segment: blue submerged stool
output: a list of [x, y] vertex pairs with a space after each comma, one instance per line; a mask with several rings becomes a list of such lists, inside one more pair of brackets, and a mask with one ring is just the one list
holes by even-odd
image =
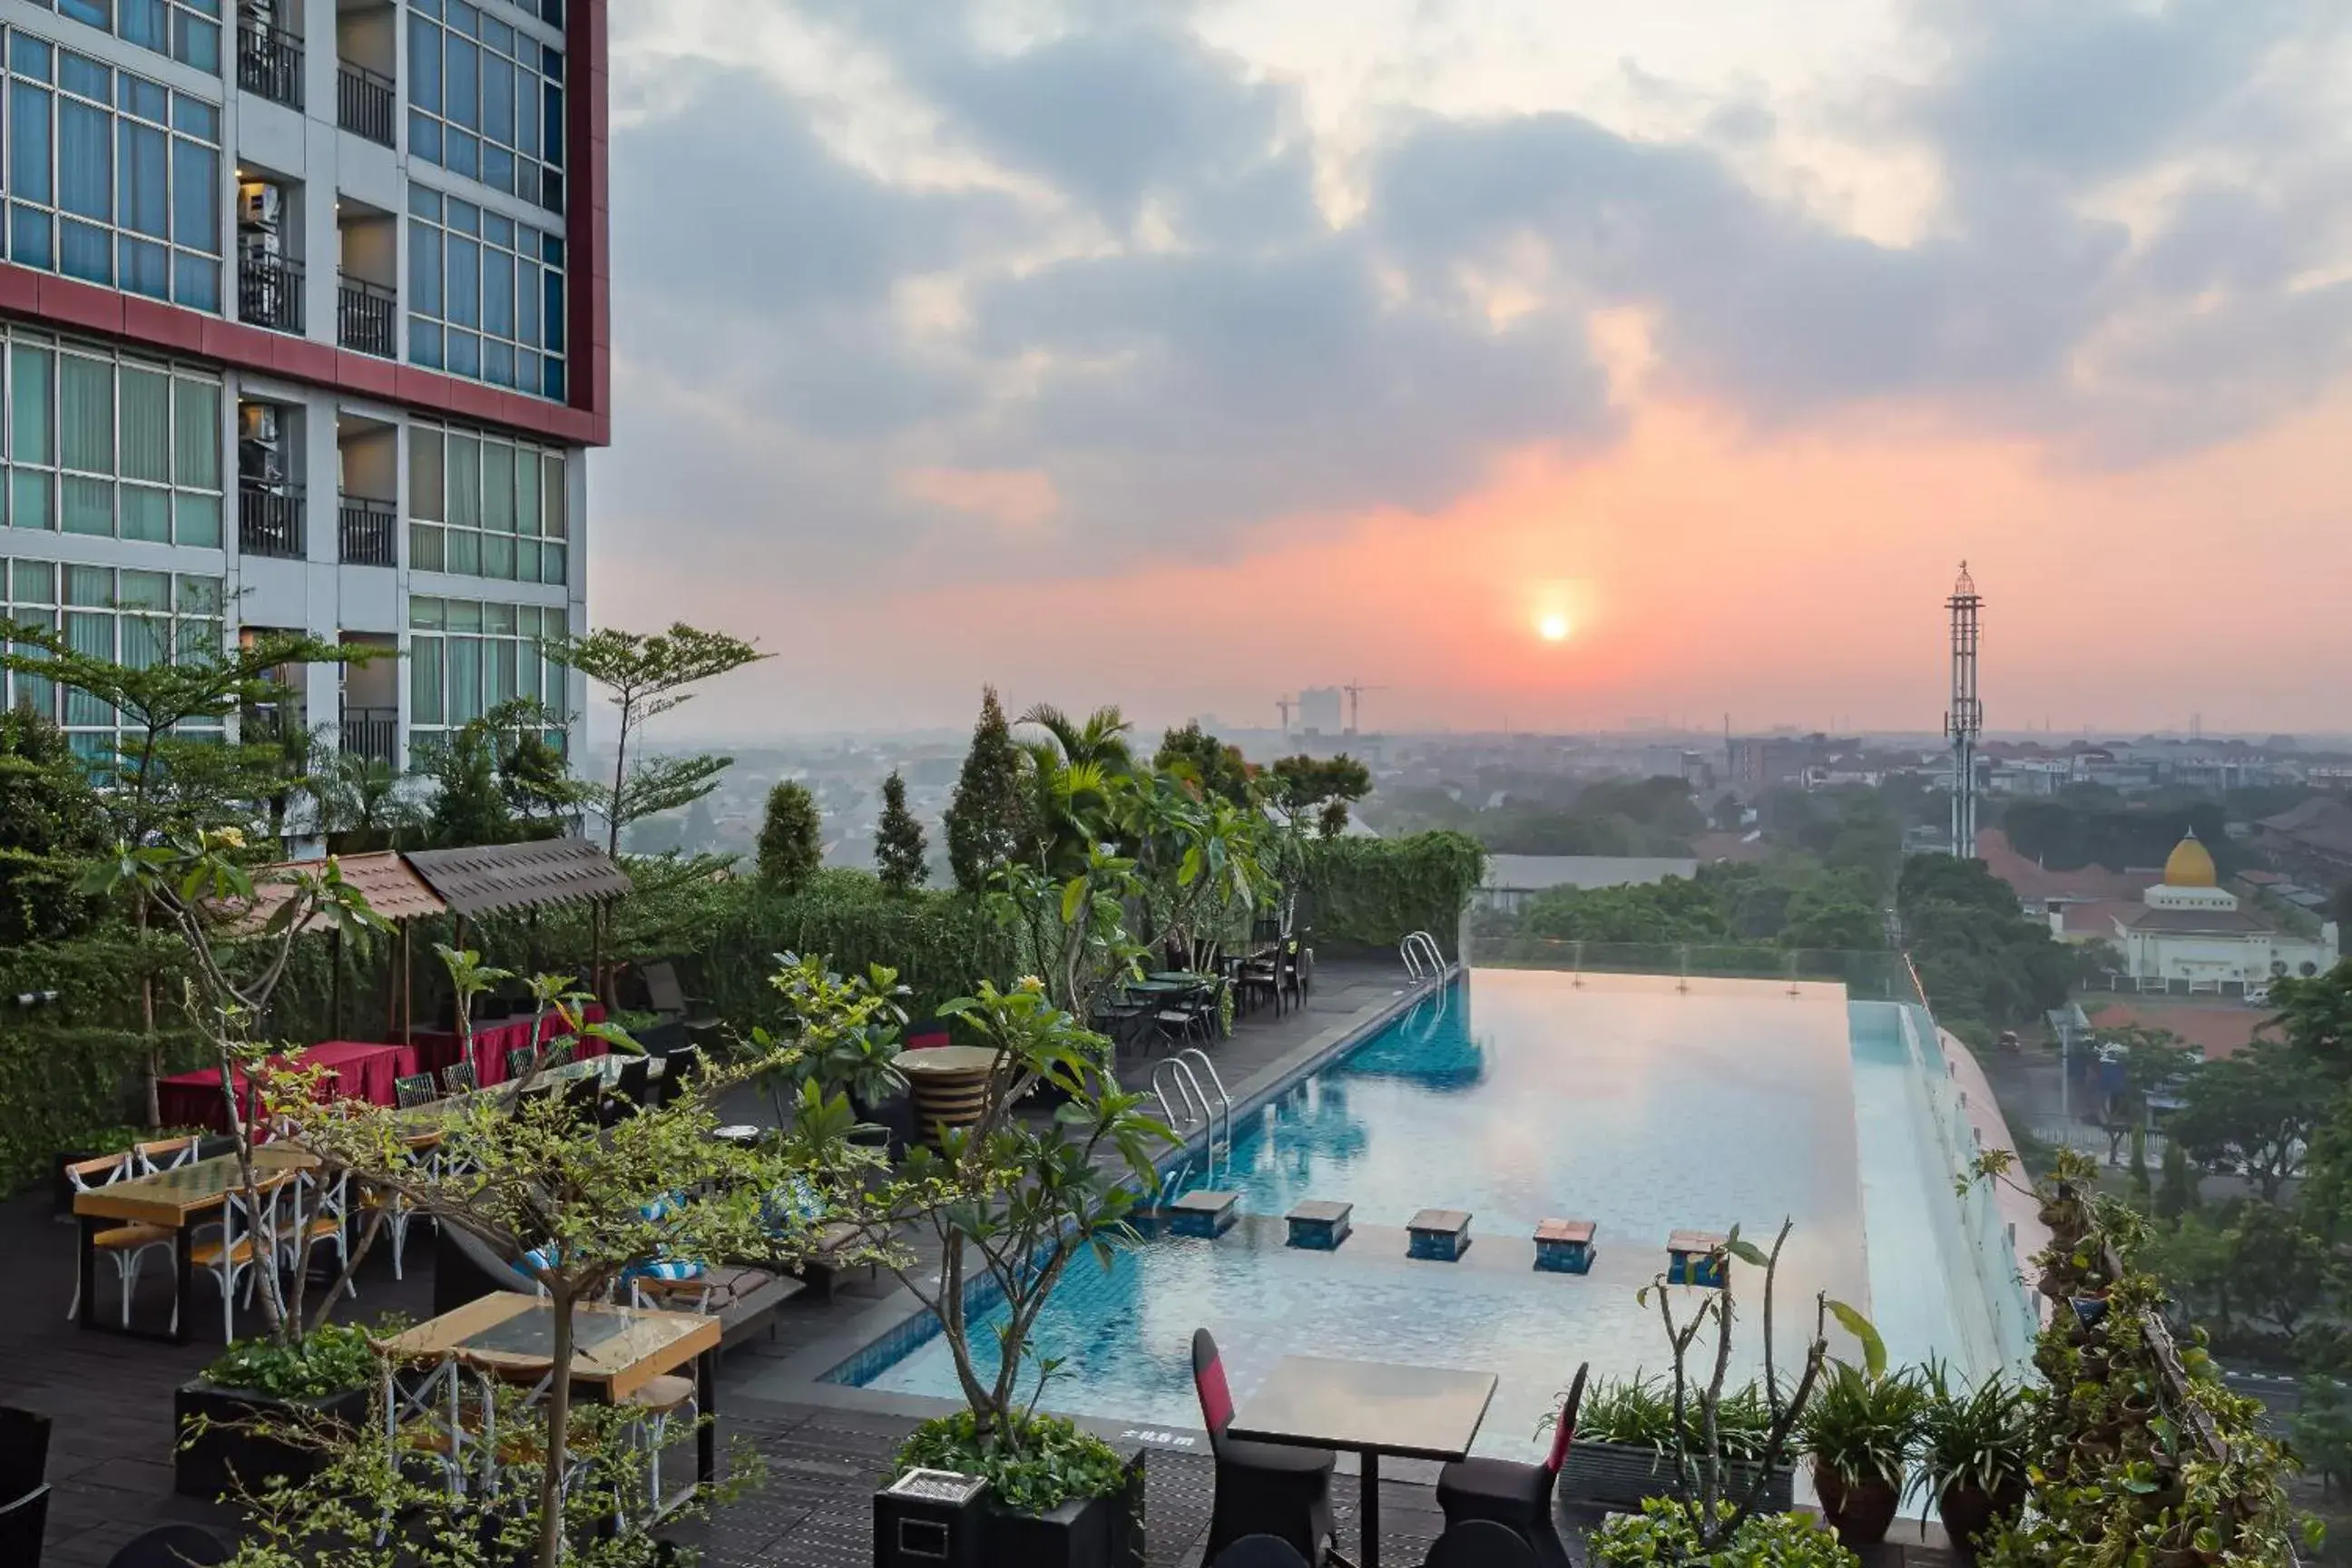
[[1667, 1282], [1709, 1289], [1724, 1289], [1727, 1258], [1721, 1250], [1728, 1239], [1726, 1235], [1692, 1230], [1680, 1230], [1671, 1233], [1667, 1245], [1670, 1261]]
[[1351, 1232], [1352, 1205], [1341, 1202], [1307, 1199], [1297, 1204], [1287, 1215], [1287, 1246], [1302, 1249], [1336, 1251]]
[[1450, 1262], [1457, 1261], [1470, 1246], [1471, 1212], [1447, 1209], [1425, 1209], [1418, 1212], [1408, 1224], [1409, 1238], [1408, 1257], [1414, 1258]]
[[1554, 1217], [1543, 1220], [1534, 1232], [1535, 1267], [1536, 1270], [1582, 1275], [1589, 1272], [1595, 1256], [1594, 1239], [1597, 1227], [1594, 1221]]
[[1237, 1193], [1197, 1190], [1181, 1195], [1167, 1206], [1167, 1226], [1171, 1235], [1212, 1240], [1232, 1228], [1238, 1219]]

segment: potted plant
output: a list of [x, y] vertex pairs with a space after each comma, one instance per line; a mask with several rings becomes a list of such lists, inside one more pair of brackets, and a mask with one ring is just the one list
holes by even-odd
[[1905, 1490], [1910, 1453], [1917, 1438], [1927, 1392], [1913, 1372], [1874, 1373], [1838, 1362], [1832, 1365], [1806, 1412], [1802, 1431], [1823, 1513], [1846, 1546], [1875, 1543], [1885, 1537]]
[[1032, 1413], [1021, 1416], [1022, 1438], [1018, 1447], [981, 1441], [978, 1418], [968, 1409], [919, 1426], [896, 1456], [894, 1474], [924, 1468], [983, 1477], [989, 1481], [985, 1556], [990, 1563], [1083, 1568], [1121, 1568], [1143, 1556], [1144, 1449], [1123, 1460], [1111, 1445], [1058, 1416]]
[[1919, 1414], [1917, 1485], [1936, 1506], [1955, 1548], [1970, 1553], [1979, 1549], [1994, 1530], [2018, 1516], [2026, 1500], [2033, 1440], [2030, 1410], [2025, 1389], [1994, 1373], [1966, 1392], [1956, 1388], [1944, 1363], [1932, 1363], [1926, 1372], [1927, 1400]]
[[[769, 982], [784, 997], [797, 1053], [787, 1066], [767, 1075], [765, 1080], [780, 1125], [787, 1124], [786, 1105], [806, 1083], [814, 1083], [823, 1100], [845, 1094], [862, 1126], [881, 1133], [892, 1160], [902, 1157], [916, 1131], [906, 1079], [896, 1066], [907, 1017], [902, 999], [910, 994], [890, 967], [875, 963], [866, 974], [845, 977], [827, 969], [823, 959], [787, 952], [776, 955], [778, 967]], [[765, 1029], [753, 1028], [754, 1047], [771, 1049], [775, 1043]]]
[[[1588, 1505], [1633, 1510], [1671, 1483], [1675, 1426], [1670, 1389], [1663, 1379], [1637, 1375], [1633, 1379], [1599, 1381], [1588, 1387], [1580, 1409], [1577, 1436], [1563, 1464], [1558, 1489], [1561, 1496]], [[1763, 1506], [1779, 1510], [1790, 1507], [1793, 1494], [1793, 1468], [1780, 1464], [1766, 1475], [1759, 1461], [1770, 1427], [1770, 1412], [1759, 1389], [1752, 1383], [1722, 1396], [1716, 1424], [1730, 1489], [1740, 1492], [1762, 1479]], [[1704, 1443], [1696, 1407], [1685, 1412], [1683, 1447], [1694, 1449]]]
[[[1591, 1538], [1590, 1555], [1596, 1568], [1647, 1568], [1678, 1563], [1720, 1564], [1724, 1568], [1858, 1568], [1860, 1559], [1831, 1532], [1805, 1515], [1783, 1511], [1753, 1514], [1739, 1521], [1721, 1546], [1710, 1549], [1703, 1542], [1687, 1506], [1672, 1499], [1654, 1498], [1641, 1504], [1641, 1513], [1613, 1513]], [[1717, 1504], [1717, 1519], [1728, 1520], [1732, 1504]]]
[[242, 1491], [257, 1493], [273, 1479], [301, 1480], [318, 1473], [322, 1446], [291, 1440], [296, 1430], [355, 1432], [366, 1417], [378, 1371], [365, 1330], [330, 1323], [290, 1345], [276, 1340], [248, 1340], [232, 1344], [194, 1379], [180, 1385], [174, 1394], [175, 1430], [181, 1435], [173, 1459], [175, 1492], [210, 1501]]

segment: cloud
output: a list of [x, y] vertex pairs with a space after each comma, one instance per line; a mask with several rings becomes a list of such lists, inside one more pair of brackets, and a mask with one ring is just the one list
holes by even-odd
[[1471, 118], [1395, 106], [1351, 164], [1363, 197], [1339, 218], [1318, 199], [1318, 152], [1298, 89], [1202, 41], [1186, 6], [942, 0], [744, 4], [797, 18], [880, 73], [900, 141], [952, 155], [956, 178], [850, 150], [835, 121], [861, 107], [760, 67], [643, 47], [616, 56], [634, 113], [614, 142], [621, 448], [599, 471], [621, 515], [760, 546], [788, 539], [796, 570], [999, 574], [1245, 553], [1272, 528], [1386, 508], [1433, 515], [1490, 479], [1500, 458], [1533, 448], [1572, 458], [1619, 440], [1628, 416], [1591, 345], [1597, 315], [1632, 306], [1648, 324], [1648, 389], [1722, 406], [1751, 427], [1781, 432], [1885, 405], [2104, 464], [2129, 464], [2238, 436], [2310, 404], [2352, 363], [2352, 303], [2340, 273], [2352, 220], [2352, 152], [2326, 109], [2345, 29], [2322, 9], [2278, 0], [1925, 0], [1916, 14], [1936, 64], [1917, 79], [1874, 81], [1833, 134], [1916, 144], [1942, 174], [1942, 198], [1916, 239], [1880, 244], [1752, 179], [1752, 163], [1821, 107], [1728, 96], [1685, 142], [1642, 140], [1563, 110]]

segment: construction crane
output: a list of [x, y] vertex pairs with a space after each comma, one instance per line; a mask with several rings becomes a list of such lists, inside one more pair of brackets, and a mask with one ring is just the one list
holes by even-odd
[[1349, 721], [1347, 731], [1350, 736], [1360, 732], [1360, 696], [1365, 692], [1384, 690], [1390, 689], [1384, 685], [1367, 685], [1352, 680], [1340, 688], [1349, 698]]
[[1298, 705], [1297, 698], [1286, 695], [1276, 700], [1281, 721], [1282, 732], [1286, 738], [1291, 731], [1291, 712]]

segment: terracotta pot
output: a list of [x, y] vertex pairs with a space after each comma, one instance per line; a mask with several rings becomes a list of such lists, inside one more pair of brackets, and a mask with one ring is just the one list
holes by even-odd
[[2021, 1510], [2028, 1492], [2022, 1479], [2006, 1479], [1991, 1492], [1970, 1484], [1948, 1487], [1937, 1500], [1938, 1511], [1947, 1532], [1957, 1549], [1973, 1556], [2000, 1527], [2014, 1520]]
[[1849, 1483], [1826, 1466], [1816, 1462], [1812, 1475], [1824, 1518], [1831, 1523], [1841, 1542], [1850, 1548], [1877, 1543], [1885, 1538], [1900, 1504], [1899, 1485], [1874, 1478]]

